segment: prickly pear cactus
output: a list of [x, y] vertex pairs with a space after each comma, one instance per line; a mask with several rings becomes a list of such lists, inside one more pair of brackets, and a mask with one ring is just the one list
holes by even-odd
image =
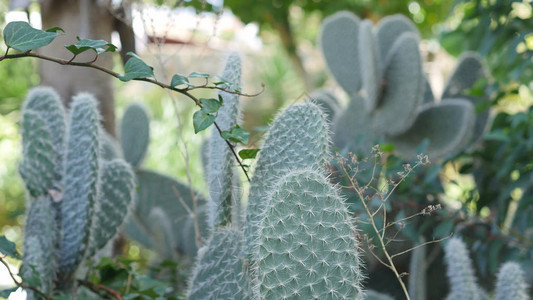
[[255, 270], [258, 276], [256, 291], [258, 299], [351, 299], [360, 297], [362, 293], [360, 284], [362, 277], [358, 247], [353, 222], [342, 198], [321, 171], [313, 169], [294, 170], [281, 178], [273, 189], [267, 203], [263, 218], [259, 226], [259, 235], [255, 256]]
[[[429, 140], [428, 156], [432, 159], [442, 159], [453, 153], [472, 146], [484, 132], [488, 123], [488, 111], [477, 116], [472, 107], [487, 99], [467, 95], [465, 91], [473, 87], [477, 80], [489, 76], [478, 57], [469, 54], [460, 59], [458, 66], [447, 86], [440, 102], [435, 102], [430, 87], [422, 69], [422, 62], [419, 46], [419, 35], [413, 23], [403, 16], [394, 16], [383, 18], [373, 32], [371, 22], [367, 20], [362, 21], [349, 12], [339, 12], [327, 18], [323, 23], [320, 38], [322, 50], [328, 68], [335, 79], [348, 95], [350, 99], [348, 106], [334, 120], [334, 143], [342, 152], [351, 151], [368, 152], [376, 142], [388, 141], [395, 144], [397, 154], [409, 160], [417, 155], [416, 150], [425, 140]], [[449, 126], [444, 120], [454, 120], [453, 126]]]
[[124, 155], [124, 159], [135, 168], [138, 168], [141, 164], [146, 154], [149, 143], [150, 134], [149, 127], [149, 117], [146, 108], [137, 102], [128, 106], [123, 116], [120, 126], [120, 140]]
[[[29, 193], [29, 210], [25, 230], [25, 252], [21, 274], [25, 280], [37, 280], [42, 291], [51, 294], [57, 289], [73, 293], [74, 281], [74, 274], [83, 260], [104, 246], [113, 236], [124, 219], [131, 201], [134, 187], [132, 173], [129, 165], [120, 160], [109, 162], [102, 160], [100, 119], [95, 98], [87, 94], [82, 94], [75, 97], [67, 118], [58, 95], [49, 88], [35, 88], [29, 93], [22, 112], [23, 160], [20, 165], [20, 172]], [[30, 299], [39, 298], [32, 292], [28, 292]]]
[[[255, 170], [250, 187], [244, 230], [245, 246], [249, 248], [258, 237], [258, 227], [262, 213], [266, 204], [265, 198], [276, 181], [289, 170], [298, 168], [311, 167], [321, 167], [326, 161], [328, 154], [328, 126], [324, 115], [318, 106], [308, 102], [295, 104], [289, 107], [282, 113], [276, 117], [268, 132], [267, 136], [258, 157]], [[251, 248], [247, 252], [251, 253]]]

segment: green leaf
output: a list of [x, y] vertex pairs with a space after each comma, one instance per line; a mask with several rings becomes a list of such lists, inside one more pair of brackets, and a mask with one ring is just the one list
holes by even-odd
[[3, 31], [4, 37], [5, 42], [8, 47], [24, 52], [36, 49], [47, 45], [51, 43], [59, 34], [55, 32], [47, 32], [33, 28], [27, 22], [18, 21], [14, 22], [7, 24]]
[[191, 73], [190, 73], [188, 77], [191, 78], [206, 78], [206, 79], [210, 77], [210, 74], [206, 73], [193, 72]]
[[100, 40], [80, 39], [78, 35], [77, 39], [78, 43], [71, 45], [65, 45], [65, 48], [75, 55], [77, 55], [91, 49], [95, 51], [98, 54], [109, 52], [116, 52], [117, 47], [110, 43], [104, 40]]
[[201, 109], [193, 114], [193, 124], [195, 132], [196, 133], [197, 133], [207, 128], [213, 124], [215, 120], [215, 116], [207, 113]]
[[131, 56], [126, 63], [124, 67], [125, 74], [119, 75], [119, 80], [126, 82], [135, 79], [145, 78], [154, 76], [153, 72], [153, 68], [147, 64], [138, 56], [132, 52], [128, 52], [127, 55]]
[[202, 103], [202, 109], [205, 113], [209, 114], [218, 112], [221, 106], [221, 103], [217, 100], [212, 98], [206, 99], [208, 98], [200, 98], [200, 102]]
[[15, 287], [14, 287], [6, 289], [0, 291], [0, 298], [5, 298], [7, 299], [11, 293], [15, 292], [18, 288], [18, 286], [17, 286]]
[[63, 31], [61, 32], [65, 33], [64, 29], [60, 27], [56, 26], [51, 28], [50, 28], [45, 31], [47, 32], [51, 32], [55, 33], [59, 31]]
[[255, 159], [260, 149], [244, 149], [240, 151], [239, 151], [238, 155], [244, 160], [247, 159]]
[[225, 139], [225, 140], [229, 140], [238, 143], [246, 144], [248, 143], [249, 133], [247, 130], [243, 129], [237, 125], [235, 127], [230, 130], [232, 131], [222, 131], [221, 137]]
[[174, 87], [181, 85], [191, 86], [195, 86], [189, 82], [188, 78], [183, 75], [179, 74], [175, 74], [172, 78], [171, 81], [171, 86]]
[[5, 255], [18, 259], [20, 259], [20, 254], [17, 252], [15, 244], [7, 239], [5, 236], [0, 236], [0, 252], [4, 254]]

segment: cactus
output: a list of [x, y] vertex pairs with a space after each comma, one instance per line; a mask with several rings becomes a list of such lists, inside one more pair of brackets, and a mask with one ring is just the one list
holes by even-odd
[[240, 232], [230, 227], [222, 227], [215, 230], [207, 242], [199, 251], [196, 264], [191, 276], [190, 287], [187, 298], [192, 300], [195, 299], [243, 299], [245, 283], [242, 274], [244, 260], [244, 256], [242, 252], [242, 237]]
[[450, 292], [447, 299], [482, 299], [479, 286], [478, 286], [473, 269], [472, 262], [469, 256], [466, 246], [462, 240], [458, 238], [451, 238], [447, 243], [445, 247], [445, 257], [448, 267], [447, 275], [450, 281]]
[[527, 291], [527, 285], [525, 282], [525, 277], [520, 265], [514, 262], [507, 262], [501, 267], [497, 277], [495, 300], [525, 300], [529, 299]]
[[325, 172], [312, 169], [294, 170], [280, 179], [269, 198], [261, 223], [257, 248], [255, 269], [258, 276], [256, 291], [259, 299], [286, 299], [290, 298], [313, 299], [341, 299], [356, 298], [362, 294], [360, 283], [362, 278], [360, 267], [361, 262], [357, 251], [358, 247], [352, 220], [343, 199], [339, 196], [337, 191], [323, 174]]
[[[139, 104], [133, 104], [127, 107], [120, 125], [120, 144], [125, 157], [134, 167], [135, 175], [138, 188], [135, 196], [136, 201], [124, 227], [124, 231], [128, 236], [141, 244], [158, 252], [162, 259], [173, 259], [179, 254], [184, 254], [194, 258], [197, 250], [195, 239], [194, 226], [188, 226], [193, 224], [193, 216], [191, 212], [193, 207], [193, 197], [197, 198], [199, 221], [201, 234], [205, 235], [206, 228], [204, 207], [206, 201], [202, 195], [187, 185], [165, 175], [143, 169], [142, 165], [149, 143], [149, 115], [144, 106]], [[166, 239], [172, 235], [172, 241]]]
[[[73, 292], [74, 274], [83, 260], [104, 246], [112, 237], [123, 221], [132, 197], [133, 184], [130, 167], [120, 160], [108, 163], [101, 159], [101, 142], [103, 138], [99, 124], [100, 120], [95, 99], [86, 93], [75, 97], [67, 121], [60, 99], [54, 91], [48, 88], [35, 88], [29, 93], [22, 112], [23, 160], [20, 165], [20, 172], [29, 193], [29, 210], [25, 230], [25, 254], [23, 259], [22, 276], [27, 279], [38, 277], [43, 291], [50, 293], [57, 289]], [[37, 298], [35, 293], [29, 292], [30, 299]]]
[[328, 124], [331, 124], [338, 113], [340, 109], [339, 104], [335, 96], [330, 92], [326, 90], [317, 90], [310, 95], [310, 100], [321, 108], [325, 115], [327, 120]]
[[[334, 121], [334, 143], [342, 151], [361, 151], [366, 152], [377, 142], [387, 141], [396, 144], [396, 153], [405, 158], [410, 159], [417, 155], [416, 150], [425, 139], [429, 140], [428, 156], [432, 159], [442, 159], [453, 153], [472, 146], [484, 132], [488, 123], [488, 111], [476, 116], [472, 106], [487, 99], [468, 96], [465, 91], [473, 86], [478, 79], [488, 76], [479, 58], [469, 54], [459, 60], [458, 67], [450, 80], [440, 103], [434, 101], [434, 97], [428, 82], [423, 73], [419, 45], [419, 35], [414, 25], [405, 17], [396, 15], [382, 19], [373, 33], [370, 21], [361, 21], [349, 12], [339, 12], [327, 18], [323, 23], [320, 38], [324, 58], [329, 69], [335, 79], [348, 95], [350, 99], [348, 106]], [[445, 123], [446, 118], [455, 121], [452, 128]]]
[[[256, 167], [250, 187], [244, 229], [245, 247], [251, 247], [257, 238], [259, 224], [261, 215], [264, 209], [266, 196], [276, 181], [289, 170], [299, 168], [315, 166], [320, 167], [325, 163], [328, 155], [328, 128], [325, 117], [317, 105], [309, 103], [295, 104], [289, 107], [281, 114], [276, 117], [268, 132], [267, 136], [257, 159]], [[248, 253], [252, 252], [251, 248], [248, 248]]]
[[426, 246], [422, 245], [425, 243], [425, 238], [421, 237], [421, 245], [413, 250], [411, 256], [409, 268], [409, 275], [408, 290], [410, 297], [414, 300], [425, 300], [427, 295], [426, 288]]
[[[227, 146], [225, 141], [213, 127], [213, 132], [209, 140], [208, 149], [209, 158], [207, 164], [207, 168], [209, 172], [206, 177], [210, 195], [209, 202], [209, 227], [212, 229], [217, 226], [224, 225], [230, 221], [231, 217], [231, 209], [232, 203], [236, 202], [240, 203], [240, 199], [232, 199], [232, 192], [234, 189], [234, 158], [231, 151]], [[239, 95], [220, 91], [219, 95], [223, 100], [223, 104], [218, 112], [216, 120], [219, 126], [222, 131], [228, 131], [236, 126], [239, 118]], [[237, 89], [240, 85], [241, 67], [240, 57], [236, 54], [230, 54], [223, 73], [221, 77], [228, 82], [232, 83]]]

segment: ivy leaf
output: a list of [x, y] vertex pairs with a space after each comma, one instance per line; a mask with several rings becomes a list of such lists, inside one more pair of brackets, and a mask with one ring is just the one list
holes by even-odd
[[237, 125], [229, 131], [222, 131], [221, 137], [225, 139], [225, 140], [229, 140], [237, 143], [248, 144], [249, 132]]
[[78, 43], [71, 45], [65, 45], [65, 48], [75, 55], [77, 55], [91, 49], [95, 51], [98, 54], [109, 52], [116, 52], [117, 47], [110, 43], [104, 40], [99, 40], [81, 39], [78, 35], [77, 39]]
[[179, 74], [175, 74], [172, 78], [171, 81], [171, 86], [174, 87], [181, 85], [191, 86], [195, 86], [189, 82], [188, 78], [183, 75]]
[[126, 63], [124, 67], [125, 74], [119, 75], [119, 80], [126, 82], [135, 79], [145, 78], [154, 76], [153, 72], [153, 68], [147, 64], [138, 56], [132, 52], [128, 52], [127, 55], [131, 56]]
[[11, 293], [15, 292], [18, 288], [18, 286], [17, 286], [15, 287], [14, 287], [6, 289], [0, 291], [0, 298], [5, 298], [7, 299]]
[[5, 255], [18, 259], [20, 259], [20, 254], [17, 252], [15, 244], [7, 239], [5, 236], [0, 236], [0, 252], [4, 254]]
[[200, 98], [200, 102], [202, 103], [202, 109], [206, 114], [214, 113], [218, 112], [221, 106], [221, 103], [217, 100], [212, 98], [206, 99], [208, 98]]
[[206, 78], [206, 79], [210, 77], [210, 74], [206, 73], [193, 72], [191, 73], [190, 73], [188, 77], [191, 78]]
[[193, 118], [193, 124], [195, 133], [197, 133], [203, 130], [204, 130], [213, 124], [215, 120], [216, 116], [211, 114], [206, 113], [203, 109], [201, 109], [194, 113]]
[[24, 52], [40, 48], [49, 44], [59, 35], [57, 32], [47, 32], [33, 28], [27, 22], [19, 21], [11, 22], [7, 24], [3, 31], [4, 37], [5, 42], [8, 47]]
[[238, 154], [243, 160], [248, 159], [252, 159], [256, 158], [257, 155], [260, 150], [261, 149], [244, 149], [240, 151], [239, 152]]

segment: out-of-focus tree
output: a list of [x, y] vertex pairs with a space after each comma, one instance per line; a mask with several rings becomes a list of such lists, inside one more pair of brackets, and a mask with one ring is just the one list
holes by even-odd
[[492, 74], [498, 82], [507, 84], [514, 82], [529, 84], [533, 79], [533, 65], [530, 61], [533, 57], [533, 9], [530, 0], [497, 0], [493, 1], [473, 0], [461, 0], [456, 2], [446, 23], [447, 29], [442, 33], [441, 43], [448, 52], [455, 56], [465, 51], [476, 51], [485, 57]]
[[423, 0], [419, 1], [405, 0], [382, 0], [378, 1], [360, 0], [258, 0], [254, 1], [238, 0], [225, 0], [224, 5], [228, 8], [245, 23], [256, 22], [263, 29], [271, 29], [277, 31], [283, 46], [297, 71], [305, 80], [306, 84], [309, 89], [313, 88], [313, 84], [310, 80], [297, 50], [298, 43], [291, 17], [291, 8], [298, 7], [307, 13], [318, 12], [325, 16], [340, 10], [349, 10], [361, 17], [377, 20], [384, 16], [396, 13], [400, 13], [410, 17], [419, 27], [424, 37], [431, 34], [433, 26], [443, 19], [449, 9], [450, 1], [438, 0]]

